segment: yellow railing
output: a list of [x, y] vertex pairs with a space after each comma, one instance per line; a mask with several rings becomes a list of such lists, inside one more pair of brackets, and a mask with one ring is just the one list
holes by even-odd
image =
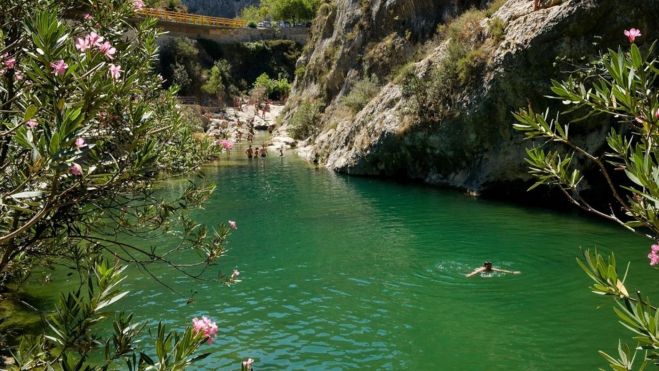
[[138, 14], [147, 17], [153, 17], [166, 22], [210, 26], [224, 28], [241, 28], [246, 26], [246, 21], [237, 19], [203, 16], [162, 10], [150, 8], [144, 8], [138, 11]]

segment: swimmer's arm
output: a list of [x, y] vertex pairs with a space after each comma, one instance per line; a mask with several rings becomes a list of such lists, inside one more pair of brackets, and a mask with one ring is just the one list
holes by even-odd
[[474, 271], [466, 275], [467, 278], [469, 278], [480, 273], [484, 271], [486, 269], [483, 267], [481, 267], [474, 270]]
[[503, 273], [515, 274], [519, 274], [522, 272], [518, 271], [510, 271], [496, 268], [492, 268], [493, 271]]

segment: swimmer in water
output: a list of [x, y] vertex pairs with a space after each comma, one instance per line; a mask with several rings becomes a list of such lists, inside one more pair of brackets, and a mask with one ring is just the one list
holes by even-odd
[[516, 271], [511, 271], [495, 268], [493, 268], [492, 263], [488, 261], [484, 262], [483, 266], [476, 269], [472, 272], [466, 275], [467, 279], [475, 275], [482, 273], [486, 273], [497, 272], [502, 273], [519, 274], [522, 272]]

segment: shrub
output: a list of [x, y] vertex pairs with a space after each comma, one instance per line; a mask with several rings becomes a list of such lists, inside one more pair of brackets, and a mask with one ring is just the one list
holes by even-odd
[[484, 18], [485, 12], [480, 10], [470, 9], [457, 18], [445, 24], [438, 26], [437, 32], [439, 37], [446, 40], [446, 48], [440, 61], [423, 77], [419, 78], [410, 66], [399, 72], [403, 87], [403, 94], [411, 98], [412, 103], [411, 110], [423, 123], [437, 123], [457, 114], [456, 105], [463, 93], [464, 88], [477, 80], [486, 65], [491, 47], [486, 41], [481, 22]]
[[325, 17], [329, 16], [334, 9], [334, 5], [331, 3], [324, 3], [319, 6], [317, 13], [318, 16]]
[[491, 39], [497, 43], [504, 39], [505, 34], [505, 30], [507, 26], [506, 22], [500, 18], [496, 17], [490, 19], [488, 23], [489, 31], [489, 35]]
[[304, 76], [306, 72], [306, 67], [304, 66], [300, 66], [295, 69], [295, 76], [296, 78], [300, 78], [304, 77]]
[[466, 55], [459, 59], [457, 63], [458, 77], [461, 84], [465, 85], [475, 80], [483, 69], [485, 65], [487, 57], [487, 54], [483, 48], [479, 46], [479, 48], [469, 51]]
[[[153, 72], [159, 34], [153, 19], [132, 27], [135, 1], [129, 0], [91, 0], [87, 2], [27, 0], [4, 0], [0, 24], [0, 167], [3, 171], [0, 186], [0, 290], [8, 283], [23, 280], [36, 267], [43, 269], [54, 263], [78, 268], [79, 290], [61, 296], [52, 314], [44, 317], [43, 333], [35, 337], [23, 336], [20, 345], [12, 350], [18, 369], [115, 369], [127, 363], [130, 369], [181, 369], [195, 360], [192, 354], [208, 337], [188, 327], [181, 333], [167, 333], [162, 325], [158, 327], [155, 361], [136, 350], [135, 341], [143, 326], [132, 323], [131, 316], [117, 313], [112, 327], [116, 332], [107, 339], [99, 338], [99, 327], [115, 314], [110, 305], [126, 295], [120, 289], [124, 268], [106, 259], [147, 268], [156, 262], [179, 268], [173, 255], [183, 250], [199, 253], [202, 266], [210, 265], [222, 255], [229, 228], [219, 225], [216, 233], [208, 233], [207, 227], [191, 220], [188, 211], [200, 206], [210, 195], [215, 187], [194, 181], [180, 194], [165, 199], [153, 192], [159, 174], [189, 173], [214, 152], [208, 140], [194, 141], [192, 125], [181, 117], [175, 97], [176, 90], [161, 91], [162, 79]], [[126, 234], [145, 240], [153, 231], [163, 232], [174, 227], [181, 237], [181, 247], [162, 253], [154, 246], [136, 246], [118, 238]], [[75, 19], [71, 4], [78, 10], [92, 14], [90, 19]]]
[[483, 30], [480, 22], [485, 18], [485, 14], [483, 11], [475, 9], [469, 9], [456, 18], [445, 24], [438, 26], [438, 33], [442, 39], [450, 39], [468, 48], [474, 45], [482, 43], [483, 39]]
[[232, 73], [232, 67], [226, 59], [220, 59], [214, 63], [213, 67], [208, 71], [206, 81], [201, 87], [201, 91], [217, 99], [218, 103], [222, 105], [229, 99], [239, 94], [238, 88], [234, 84]]
[[[551, 91], [553, 98], [563, 103], [565, 108], [558, 115], [548, 111], [539, 114], [531, 107], [519, 110], [515, 115], [517, 122], [513, 127], [534, 141], [527, 153], [529, 171], [536, 181], [532, 188], [543, 185], [556, 186], [575, 205], [588, 212], [616, 223], [628, 230], [650, 238], [642, 253], [647, 255], [651, 266], [659, 266], [659, 202], [659, 147], [659, 107], [656, 90], [659, 73], [654, 45], [644, 52], [634, 43], [639, 31], [633, 29], [625, 32], [631, 43], [629, 50], [611, 49], [589, 64], [573, 68], [574, 72], [565, 81], [552, 81]], [[659, 360], [659, 328], [657, 322], [659, 311], [640, 291], [626, 288], [627, 271], [618, 273], [615, 257], [611, 253], [608, 257], [586, 251], [579, 264], [593, 282], [592, 291], [597, 294], [606, 295], [615, 302], [614, 310], [621, 324], [630, 331], [633, 342], [631, 347], [619, 341], [618, 354], [613, 356], [600, 352], [613, 370], [642, 370]], [[606, 139], [606, 147], [602, 152], [592, 153], [573, 137], [574, 127], [586, 123], [612, 124]], [[582, 185], [586, 184], [604, 184], [609, 201], [597, 207], [584, 192]], [[586, 165], [577, 159], [595, 167], [598, 171], [583, 172]], [[544, 148], [547, 143], [553, 143], [551, 148]]]
[[320, 0], [262, 0], [258, 8], [258, 14], [264, 17], [264, 19], [268, 17], [276, 21], [287, 20], [298, 22], [308, 21], [313, 19], [320, 4]]
[[280, 75], [278, 79], [271, 79], [267, 73], [262, 73], [256, 80], [252, 88], [264, 88], [269, 99], [282, 100], [287, 98], [290, 93], [291, 89], [291, 84], [287, 79]]
[[296, 139], [305, 139], [313, 135], [318, 130], [317, 122], [320, 118], [322, 105], [314, 102], [304, 102], [299, 104], [289, 120], [288, 130], [292, 137]]
[[369, 78], [365, 78], [356, 82], [348, 94], [341, 99], [341, 103], [348, 108], [354, 113], [361, 111], [367, 104], [380, 90], [379, 84], [377, 76], [373, 75]]
[[485, 16], [490, 17], [500, 8], [505, 4], [507, 0], [492, 0], [485, 11]]

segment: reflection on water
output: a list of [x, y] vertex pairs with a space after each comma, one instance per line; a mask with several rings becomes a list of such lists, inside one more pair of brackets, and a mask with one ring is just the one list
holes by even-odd
[[[468, 370], [504, 370], [591, 369], [601, 365], [596, 349], [614, 350], [618, 338], [626, 335], [615, 322], [609, 303], [589, 294], [587, 279], [574, 262], [580, 248], [617, 249], [620, 260], [632, 259], [633, 283], [651, 277], [642, 253], [646, 243], [616, 228], [563, 215], [466, 198], [461, 195], [420, 186], [405, 186], [369, 179], [344, 177], [311, 167], [292, 156], [246, 161], [237, 149], [232, 155], [231, 165], [206, 169], [207, 175], [217, 182], [218, 190], [206, 208], [194, 216], [212, 226], [230, 219], [238, 221], [238, 229], [231, 238], [230, 251], [219, 267], [226, 272], [238, 266], [243, 282], [228, 289], [213, 281], [196, 282], [171, 270], [155, 270], [158, 277], [173, 285], [180, 293], [168, 291], [140, 272], [132, 271], [128, 286], [132, 293], [121, 306], [134, 311], [138, 320], [163, 321], [174, 327], [190, 322], [193, 316], [208, 315], [217, 320], [221, 330], [217, 342], [208, 348], [215, 352], [199, 369], [236, 369], [243, 357], [256, 358], [256, 369], [326, 369], [377, 368]], [[521, 275], [489, 274], [468, 279], [464, 276], [486, 260], [492, 260], [497, 268], [522, 271]], [[168, 236], [147, 243], [165, 246], [177, 243]], [[170, 187], [184, 186], [175, 180]]]

